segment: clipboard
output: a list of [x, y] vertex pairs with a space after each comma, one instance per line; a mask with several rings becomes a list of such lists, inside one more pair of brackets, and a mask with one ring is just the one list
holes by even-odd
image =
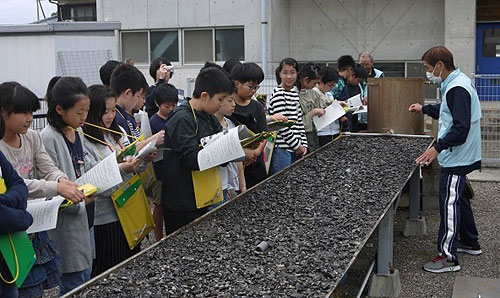
[[193, 188], [195, 196], [197, 210], [220, 202], [223, 200], [223, 194], [220, 176], [219, 168], [220, 167], [216, 166], [203, 171], [192, 171]]
[[130, 144], [122, 149], [117, 155], [117, 160], [121, 161], [126, 156], [134, 156], [136, 153], [136, 144], [139, 142], [144, 140], [146, 136], [142, 135], [140, 137], [136, 139]]
[[131, 250], [139, 244], [154, 228], [154, 223], [149, 202], [146, 196], [142, 182], [138, 175], [136, 174], [126, 182], [117, 190], [111, 196], [117, 214], [128, 244]]
[[[88, 183], [76, 188], [79, 190], [83, 191], [85, 197], [88, 197], [96, 193], [99, 189], [99, 188], [89, 183]], [[75, 204], [70, 200], [67, 199], [60, 205], [59, 210], [61, 210], [69, 206]]]
[[277, 120], [275, 121], [270, 122], [266, 125], [268, 126], [268, 130], [269, 132], [281, 130], [280, 129], [287, 127], [289, 128], [296, 124], [296, 121], [294, 120], [282, 121]]
[[[2, 281], [8, 284], [15, 283], [18, 288], [21, 287], [35, 262], [36, 258], [36, 255], [26, 231], [20, 231], [12, 233], [0, 234], [0, 251], [2, 256], [5, 261], [13, 279], [10, 281], [7, 280], [0, 274]], [[0, 194], [4, 194], [7, 190], [6, 184], [4, 178], [0, 177]], [[0, 175], [1, 177], [1, 169], [0, 171]]]
[[20, 288], [24, 282], [34, 264], [36, 259], [36, 255], [26, 231], [19, 231], [19, 232], [4, 234], [0, 235], [0, 251], [13, 278], [13, 281], [5, 281], [5, 277], [2, 276], [2, 280], [7, 283], [15, 283], [18, 288]]
[[277, 132], [275, 131], [276, 132], [272, 132], [272, 136], [271, 136], [267, 139], [268, 141], [263, 151], [264, 162], [266, 170], [266, 173], [269, 174], [269, 172], [271, 164], [272, 157], [274, 150], [276, 140], [277, 136]]

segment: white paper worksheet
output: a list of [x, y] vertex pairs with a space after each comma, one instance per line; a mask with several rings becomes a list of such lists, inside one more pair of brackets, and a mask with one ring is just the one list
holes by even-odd
[[134, 114], [134, 116], [135, 120], [140, 122], [140, 128], [141, 134], [144, 134], [146, 138], [148, 138], [152, 136], [152, 132], [148, 116], [148, 114], [142, 110], [137, 113]]
[[227, 133], [212, 142], [201, 150], [198, 154], [197, 158], [200, 170], [201, 171], [241, 158], [245, 156], [243, 149], [240, 144], [240, 140], [238, 134], [238, 129], [230, 129]]
[[320, 117], [316, 116], [313, 117], [313, 121], [315, 126], [318, 131], [330, 124], [341, 117], [345, 114], [345, 111], [338, 101], [334, 101], [333, 103], [328, 106], [325, 110], [325, 114], [324, 115]]
[[75, 182], [80, 186], [89, 183], [97, 187], [98, 188], [97, 195], [123, 182], [118, 165], [116, 157], [116, 154], [112, 153], [112, 154], [105, 158], [99, 163], [86, 172], [79, 178]]
[[26, 210], [32, 215], [33, 219], [33, 224], [25, 231], [29, 234], [44, 231], [50, 230], [56, 228], [58, 212], [60, 204], [65, 200], [62, 196], [57, 196], [49, 200], [43, 199], [28, 200]]
[[362, 106], [363, 104], [361, 98], [361, 94], [357, 94], [349, 98], [347, 101], [349, 107], [355, 107]]

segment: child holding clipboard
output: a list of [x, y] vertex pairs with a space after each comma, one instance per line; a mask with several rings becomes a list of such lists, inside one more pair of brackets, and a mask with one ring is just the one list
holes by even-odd
[[[17, 173], [4, 155], [0, 151], [0, 235], [5, 236], [6, 233], [12, 233], [26, 230], [32, 224], [33, 218], [26, 210], [28, 193], [28, 190], [23, 180]], [[0, 260], [0, 273], [2, 278], [0, 280], [0, 297], [18, 297], [18, 290], [16, 286], [13, 282], [15, 280], [9, 271], [3, 254]], [[0, 117], [0, 138], [4, 133], [4, 125], [3, 118]]]

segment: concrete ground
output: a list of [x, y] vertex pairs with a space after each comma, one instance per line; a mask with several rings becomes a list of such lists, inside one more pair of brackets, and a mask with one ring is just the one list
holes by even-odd
[[468, 179], [472, 181], [483, 182], [489, 182], [493, 181], [500, 182], [500, 168], [482, 168], [484, 169], [474, 171], [468, 175], [467, 174]]
[[[401, 284], [401, 297], [409, 298], [426, 297], [452, 297], [456, 277], [472, 277], [496, 279], [500, 279], [500, 239], [497, 234], [500, 229], [500, 205], [498, 201], [500, 190], [500, 182], [471, 182], [476, 196], [471, 202], [476, 221], [483, 253], [479, 256], [472, 256], [465, 254], [458, 254], [462, 270], [455, 273], [446, 273], [438, 274], [428, 273], [422, 270], [422, 265], [429, 261], [436, 256], [436, 241], [439, 222], [439, 214], [438, 210], [423, 211], [422, 215], [426, 218], [428, 234], [423, 236], [406, 238], [402, 235], [408, 212], [408, 208], [399, 208], [395, 216], [394, 237], [394, 268], [399, 269]], [[341, 297], [355, 297], [369, 264], [369, 260], [375, 256], [376, 240], [376, 234], [370, 240], [360, 254], [358, 259], [349, 272], [345, 283], [340, 289]], [[495, 171], [483, 171], [481, 181], [486, 180], [486, 173], [495, 173]], [[367, 290], [364, 290], [362, 297], [366, 297]], [[482, 294], [482, 298], [488, 297]]]

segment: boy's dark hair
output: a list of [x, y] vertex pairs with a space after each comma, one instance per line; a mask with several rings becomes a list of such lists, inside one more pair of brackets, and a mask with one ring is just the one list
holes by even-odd
[[204, 65], [200, 70], [200, 71], [207, 68], [212, 67], [216, 68], [220, 70], [225, 74], [228, 76], [229, 76], [229, 72], [228, 72], [221, 66], [213, 62], [207, 61], [206, 61]]
[[344, 56], [340, 56], [337, 61], [339, 73], [340, 72], [350, 69], [348, 68], [351, 68], [354, 70], [356, 63], [352, 56], [348, 55], [342, 55]]
[[156, 87], [153, 99], [156, 104], [159, 105], [166, 102], [173, 103], [177, 103], [178, 101], [178, 91], [173, 85], [165, 83], [163, 83]]
[[358, 63], [354, 69], [354, 77], [364, 79], [362, 80], [366, 80], [368, 78], [368, 74], [365, 68], [359, 64]]
[[231, 78], [243, 84], [249, 82], [255, 83], [256, 84], [260, 84], [264, 79], [264, 74], [261, 68], [257, 64], [250, 62], [252, 63], [244, 63], [239, 65], [235, 65], [232, 69], [230, 74]]
[[61, 77], [54, 85], [52, 89], [48, 91], [48, 106], [47, 117], [48, 123], [58, 130], [60, 131], [68, 125], [63, 120], [61, 116], [57, 112], [55, 107], [59, 105], [64, 110], [70, 109], [72, 107], [79, 101], [88, 97], [89, 91], [81, 78], [75, 77]]
[[193, 98], [200, 98], [202, 92], [207, 92], [211, 98], [212, 97], [217, 94], [222, 93], [232, 94], [234, 85], [225, 73], [219, 69], [215, 67], [209, 67], [201, 70], [197, 77], [195, 82], [195, 86], [193, 94]]
[[126, 64], [121, 64], [117, 67], [116, 67], [111, 76], [111, 83], [110, 87], [115, 96], [118, 97], [127, 89], [131, 89], [134, 94], [142, 89], [143, 91], [147, 93], [148, 85], [144, 76], [136, 67]]
[[442, 61], [444, 64], [446, 69], [449, 70], [455, 70], [454, 60], [453, 55], [446, 47], [442, 46], [435, 46], [424, 53], [421, 59], [423, 61], [427, 62], [430, 66], [434, 67], [438, 61]]
[[321, 69], [320, 68], [319, 74], [321, 77], [321, 81], [325, 84], [326, 84], [330, 82], [338, 82], [339, 76], [337, 70], [331, 67], [328, 67], [326, 66]]
[[[149, 72], [150, 76], [156, 81], [157, 80], [156, 75], [157, 70], [159, 69], [162, 64], [171, 65], [172, 65], [170, 61], [167, 59], [163, 57], [160, 57], [153, 59], [150, 65]], [[170, 79], [173, 75], [173, 73], [171, 70]]]
[[99, 71], [101, 80], [104, 85], [109, 87], [110, 85], [110, 81], [113, 71], [120, 63], [119, 61], [113, 60], [108, 60], [100, 69]]
[[300, 80], [307, 77], [311, 80], [319, 79], [320, 77], [319, 73], [320, 69], [320, 67], [311, 62], [309, 62], [302, 66], [297, 76], [297, 80], [296, 83], [298, 90], [302, 89], [302, 86]]
[[0, 105], [1, 111], [5, 112], [9, 115], [13, 113], [19, 113], [34, 112], [40, 108], [40, 103], [38, 98], [32, 91], [16, 82], [5, 82], [0, 85]]
[[[13, 113], [18, 113], [33, 112], [39, 109], [40, 105], [38, 97], [31, 91], [25, 87], [16, 82], [5, 82], [0, 85], [0, 110], [5, 112], [9, 115]], [[3, 118], [0, 112], [0, 139], [3, 138], [5, 131], [5, 123]]]
[[233, 93], [237, 93], [237, 88], [235, 84], [235, 80], [227, 70], [219, 65], [213, 62], [206, 61], [204, 65], [201, 69], [200, 71], [207, 68], [212, 67], [216, 68], [220, 70], [226, 75], [228, 76], [228, 77], [231, 81], [233, 85], [233, 88], [231, 94]]
[[243, 64], [238, 60], [234, 58], [227, 59], [223, 66], [223, 67], [228, 73], [232, 73], [231, 72], [234, 66]]
[[[90, 109], [87, 117], [86, 122], [97, 125], [103, 126], [102, 117], [106, 110], [106, 99], [111, 98], [114, 100], [116, 100], [110, 90], [106, 86], [102, 85], [93, 85], [89, 87]], [[87, 134], [104, 142], [104, 134], [102, 129], [98, 128], [88, 125], [84, 125], [82, 129]], [[109, 129], [121, 133], [121, 131], [116, 121], [116, 116]], [[119, 134], [111, 133], [112, 138], [117, 142], [121, 137]], [[91, 142], [98, 143], [95, 139], [88, 138]]]

